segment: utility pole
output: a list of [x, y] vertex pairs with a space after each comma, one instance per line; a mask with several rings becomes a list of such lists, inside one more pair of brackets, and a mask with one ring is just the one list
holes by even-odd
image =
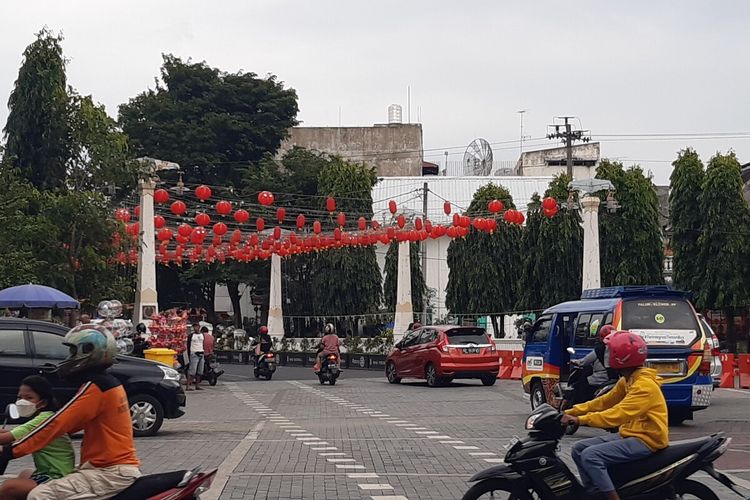
[[524, 136], [524, 117], [525, 113], [529, 110], [523, 109], [525, 110], [521, 110], [517, 111], [520, 117], [520, 153], [519, 157], [522, 155], [523, 151], [523, 144], [525, 139], [529, 138], [528, 136]]
[[563, 116], [556, 119], [564, 119], [564, 131], [560, 132], [561, 124], [553, 124], [548, 127], [554, 127], [554, 131], [547, 134], [547, 139], [562, 139], [566, 147], [566, 155], [567, 175], [573, 178], [573, 161], [572, 150], [573, 142], [576, 141], [589, 142], [591, 138], [587, 135], [588, 131], [578, 130], [573, 130], [569, 120], [576, 118], [572, 116]]
[[[422, 255], [422, 264], [421, 269], [425, 286], [427, 281], [427, 248], [426, 241], [422, 241], [420, 244]], [[429, 190], [427, 181], [423, 183], [423, 222], [426, 222], [428, 217], [428, 194]], [[422, 298], [422, 305], [423, 313], [422, 311], [423, 324], [427, 324], [427, 294], [425, 293]]]

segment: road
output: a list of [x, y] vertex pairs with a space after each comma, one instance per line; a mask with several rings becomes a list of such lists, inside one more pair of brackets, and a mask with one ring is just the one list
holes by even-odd
[[[348, 370], [336, 386], [320, 386], [309, 368], [281, 367], [273, 381], [256, 381], [241, 367], [227, 365], [228, 373], [217, 386], [190, 393], [186, 416], [166, 423], [158, 436], [136, 440], [144, 473], [200, 466], [207, 469], [218, 467], [221, 472], [207, 498], [236, 499], [374, 499], [378, 500], [459, 499], [467, 488], [466, 480], [471, 474], [502, 460], [505, 443], [515, 435], [523, 435], [522, 427], [529, 408], [517, 381], [500, 381], [493, 387], [484, 387], [476, 380], [433, 389], [414, 381], [391, 386], [378, 373]], [[670, 431], [674, 440], [725, 430], [735, 438], [729, 451], [717, 463], [750, 486], [750, 392], [718, 390], [710, 409], [696, 415], [696, 420]], [[598, 430], [586, 429], [563, 441], [562, 456], [569, 460], [570, 445], [578, 439], [595, 435]], [[731, 494], [708, 477], [702, 477], [722, 498], [732, 498]], [[30, 463], [26, 458], [13, 465], [13, 472]]]

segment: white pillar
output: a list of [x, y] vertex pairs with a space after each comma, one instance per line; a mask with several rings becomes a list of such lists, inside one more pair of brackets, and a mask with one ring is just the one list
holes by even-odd
[[586, 196], [581, 199], [584, 237], [583, 250], [582, 290], [600, 288], [601, 284], [600, 273], [600, 254], [599, 237], [598, 214], [600, 198], [592, 196]]
[[411, 291], [410, 241], [398, 243], [398, 265], [397, 284], [394, 327], [394, 341], [397, 342], [402, 338], [408, 327], [413, 321], [413, 311]]
[[134, 313], [134, 323], [149, 322], [151, 315], [158, 312], [158, 299], [156, 285], [155, 240], [154, 215], [154, 203], [153, 196], [156, 183], [152, 180], [139, 182], [140, 202], [140, 235], [137, 270], [137, 280]]
[[270, 288], [269, 305], [267, 325], [270, 335], [280, 340], [284, 335], [283, 312], [281, 286], [281, 260], [280, 256], [274, 253], [271, 258]]

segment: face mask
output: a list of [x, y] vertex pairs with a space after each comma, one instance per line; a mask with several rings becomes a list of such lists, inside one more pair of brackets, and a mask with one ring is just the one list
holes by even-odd
[[19, 399], [15, 403], [18, 409], [19, 415], [24, 418], [32, 416], [37, 411], [36, 404], [27, 400], [23, 399]]

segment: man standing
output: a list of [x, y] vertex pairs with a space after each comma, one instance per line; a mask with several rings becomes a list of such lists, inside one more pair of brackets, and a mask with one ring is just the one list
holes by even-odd
[[190, 387], [191, 383], [195, 382], [195, 390], [203, 390], [199, 385], [200, 377], [204, 368], [204, 337], [199, 323], [192, 324], [193, 330], [188, 336], [187, 341], [187, 350], [189, 362], [186, 387], [186, 391], [192, 390]]

